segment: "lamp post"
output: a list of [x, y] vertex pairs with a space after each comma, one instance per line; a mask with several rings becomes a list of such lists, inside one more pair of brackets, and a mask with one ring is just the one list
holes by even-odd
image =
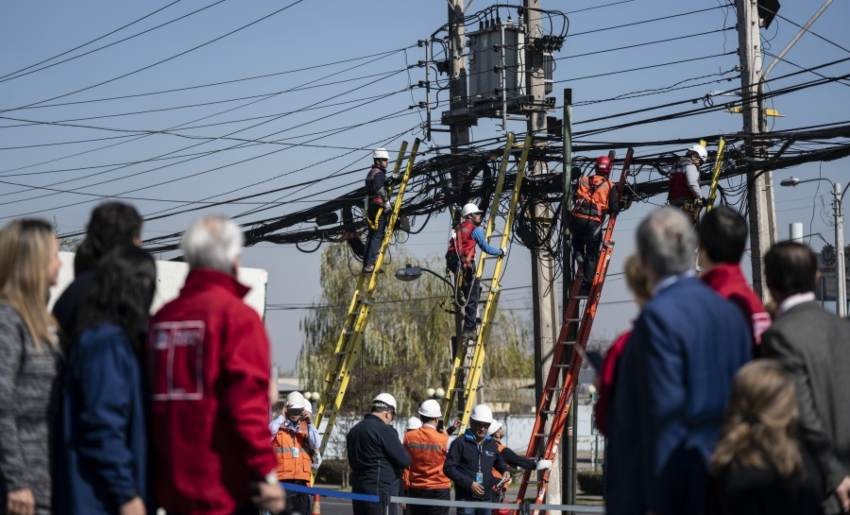
[[823, 181], [827, 182], [832, 186], [833, 200], [833, 209], [835, 232], [836, 262], [837, 288], [837, 315], [842, 318], [846, 316], [847, 312], [847, 297], [845, 263], [843, 216], [843, 208], [842, 206], [844, 197], [850, 184], [841, 189], [840, 183], [831, 181], [830, 179], [822, 177], [810, 179], [802, 180], [796, 177], [791, 177], [781, 181], [781, 186], [788, 187], [794, 187], [800, 184], [811, 182]]

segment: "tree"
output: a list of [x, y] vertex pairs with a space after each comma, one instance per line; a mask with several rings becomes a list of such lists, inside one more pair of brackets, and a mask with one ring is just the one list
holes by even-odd
[[[427, 273], [413, 282], [400, 282], [393, 277], [393, 272], [404, 263], [418, 264], [435, 270], [443, 270], [441, 257], [420, 264], [394, 248], [393, 262], [385, 262], [359, 356], [353, 368], [351, 381], [344, 404], [344, 411], [361, 413], [368, 409], [372, 396], [381, 391], [391, 392], [398, 398], [400, 414], [413, 413], [415, 405], [425, 399], [427, 387], [445, 387], [451, 368], [450, 339], [454, 332], [451, 294], [447, 285]], [[355, 264], [344, 243], [327, 246], [322, 255], [321, 273], [322, 301], [300, 324], [306, 340], [299, 357], [299, 376], [305, 389], [321, 391], [325, 373], [334, 363], [333, 352], [359, 272], [359, 264]], [[530, 378], [532, 374], [532, 359], [525, 345], [527, 331], [518, 319], [501, 312], [497, 315], [487, 348], [484, 376], [485, 386], [487, 378]]]

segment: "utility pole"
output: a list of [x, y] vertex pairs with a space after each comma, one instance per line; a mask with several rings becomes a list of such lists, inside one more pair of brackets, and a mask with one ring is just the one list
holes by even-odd
[[[534, 325], [535, 363], [535, 385], [536, 401], [540, 400], [547, 373], [551, 365], [553, 348], [556, 338], [557, 303], [554, 278], [555, 270], [555, 260], [547, 249], [531, 249]], [[547, 128], [545, 102], [544, 62], [542, 52], [533, 46], [534, 39], [542, 36], [541, 23], [540, 0], [523, 0], [525, 28], [526, 94], [529, 100], [527, 107], [527, 130], [530, 135], [538, 135], [545, 132]], [[562, 502], [562, 453], [558, 453], [551, 469], [547, 503], [558, 504]], [[557, 215], [549, 204], [539, 204], [533, 207], [536, 225], [540, 234], [545, 234]], [[545, 161], [535, 160], [533, 169], [530, 169], [530, 179], [547, 172]]]
[[[736, 0], [738, 18], [739, 54], [741, 69], [743, 130], [746, 137], [745, 151], [748, 159], [763, 158], [763, 145], [753, 137], [764, 131], [764, 119], [761, 102], [762, 54], [760, 43], [760, 25], [757, 0]], [[756, 292], [763, 300], [767, 300], [768, 292], [765, 283], [762, 260], [769, 247], [776, 239], [775, 211], [773, 197], [772, 171], [767, 170], [759, 172], [753, 171], [748, 173], [748, 195], [750, 234], [750, 244], [753, 286]]]
[[845, 264], [843, 211], [842, 204], [844, 193], [842, 192], [840, 183], [833, 183], [833, 204], [835, 232], [837, 286], [836, 299], [837, 308], [836, 309], [837, 315], [842, 318], [846, 317], [847, 313], [847, 294]]
[[466, 62], [464, 55], [465, 48], [464, 29], [464, 0], [448, 0], [449, 64], [448, 62], [450, 102], [449, 116], [444, 118], [450, 127], [451, 152], [456, 152], [458, 147], [469, 143], [469, 123], [459, 116], [468, 111], [467, 103]]

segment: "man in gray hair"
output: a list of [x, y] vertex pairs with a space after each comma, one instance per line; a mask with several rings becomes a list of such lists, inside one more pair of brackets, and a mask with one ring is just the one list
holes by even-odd
[[148, 343], [152, 405], [151, 441], [153, 450], [155, 499], [170, 513], [257, 513], [258, 508], [276, 513], [284, 509], [284, 493], [277, 480], [277, 461], [272, 449], [268, 432], [270, 361], [270, 346], [261, 318], [242, 299], [249, 290], [235, 278], [244, 238], [239, 227], [225, 216], [208, 216], [197, 221], [185, 232], [181, 247], [190, 270], [179, 297], [164, 306], [152, 319]]
[[634, 324], [634, 331], [620, 360], [610, 409], [606, 477], [606, 513], [612, 515], [653, 513], [659, 515], [684, 513], [703, 514], [708, 460], [712, 453], [736, 371], [751, 358], [751, 336], [740, 310], [707, 287], [696, 277], [693, 269], [697, 250], [697, 237], [689, 219], [678, 209], [662, 208], [654, 211], [642, 221], [637, 231], [638, 256], [653, 286], [653, 297]]

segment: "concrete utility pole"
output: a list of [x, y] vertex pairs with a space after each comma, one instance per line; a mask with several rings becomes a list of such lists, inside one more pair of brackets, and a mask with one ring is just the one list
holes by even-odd
[[[741, 67], [743, 132], [750, 137], [764, 131], [764, 118], [762, 110], [760, 92], [762, 76], [762, 52], [760, 44], [760, 26], [757, 0], [736, 0], [738, 18], [739, 54]], [[773, 194], [772, 172], [766, 170], [764, 173], [750, 172], [748, 176], [748, 194], [752, 272], [754, 290], [762, 299], [767, 300], [768, 292], [765, 284], [762, 259], [768, 249], [776, 240], [775, 212]], [[747, 157], [753, 159], [763, 156], [763, 145], [748, 137], [745, 148]]]
[[458, 118], [458, 114], [467, 110], [466, 60], [464, 56], [465, 47], [464, 32], [464, 0], [449, 0], [448, 5], [449, 62], [450, 115], [448, 121], [450, 128], [450, 138], [452, 152], [456, 151], [458, 147], [469, 143], [469, 124]]
[[[543, 249], [531, 251], [534, 323], [535, 367], [535, 387], [536, 399], [539, 403], [546, 376], [551, 365], [554, 343], [557, 337], [557, 301], [554, 277], [555, 271], [555, 262], [551, 253]], [[545, 97], [544, 66], [542, 52], [534, 48], [532, 44], [534, 39], [542, 35], [541, 26], [540, 0], [523, 0], [526, 35], [525, 62], [526, 70], [526, 95], [530, 98], [528, 114], [527, 129], [529, 134], [538, 135], [545, 132], [547, 127], [544, 103]], [[547, 502], [557, 504], [562, 502], [562, 453], [558, 453], [551, 469], [547, 498]], [[538, 227], [545, 229], [554, 222], [557, 215], [549, 204], [539, 204], [534, 209], [534, 217]], [[530, 171], [530, 179], [546, 172], [546, 164], [541, 161], [534, 161], [534, 167]]]
[[833, 202], [835, 233], [836, 259], [837, 289], [836, 303], [837, 307], [836, 311], [838, 316], [844, 318], [847, 314], [847, 296], [845, 262], [843, 210], [842, 204], [844, 193], [841, 189], [840, 183], [833, 183]]

